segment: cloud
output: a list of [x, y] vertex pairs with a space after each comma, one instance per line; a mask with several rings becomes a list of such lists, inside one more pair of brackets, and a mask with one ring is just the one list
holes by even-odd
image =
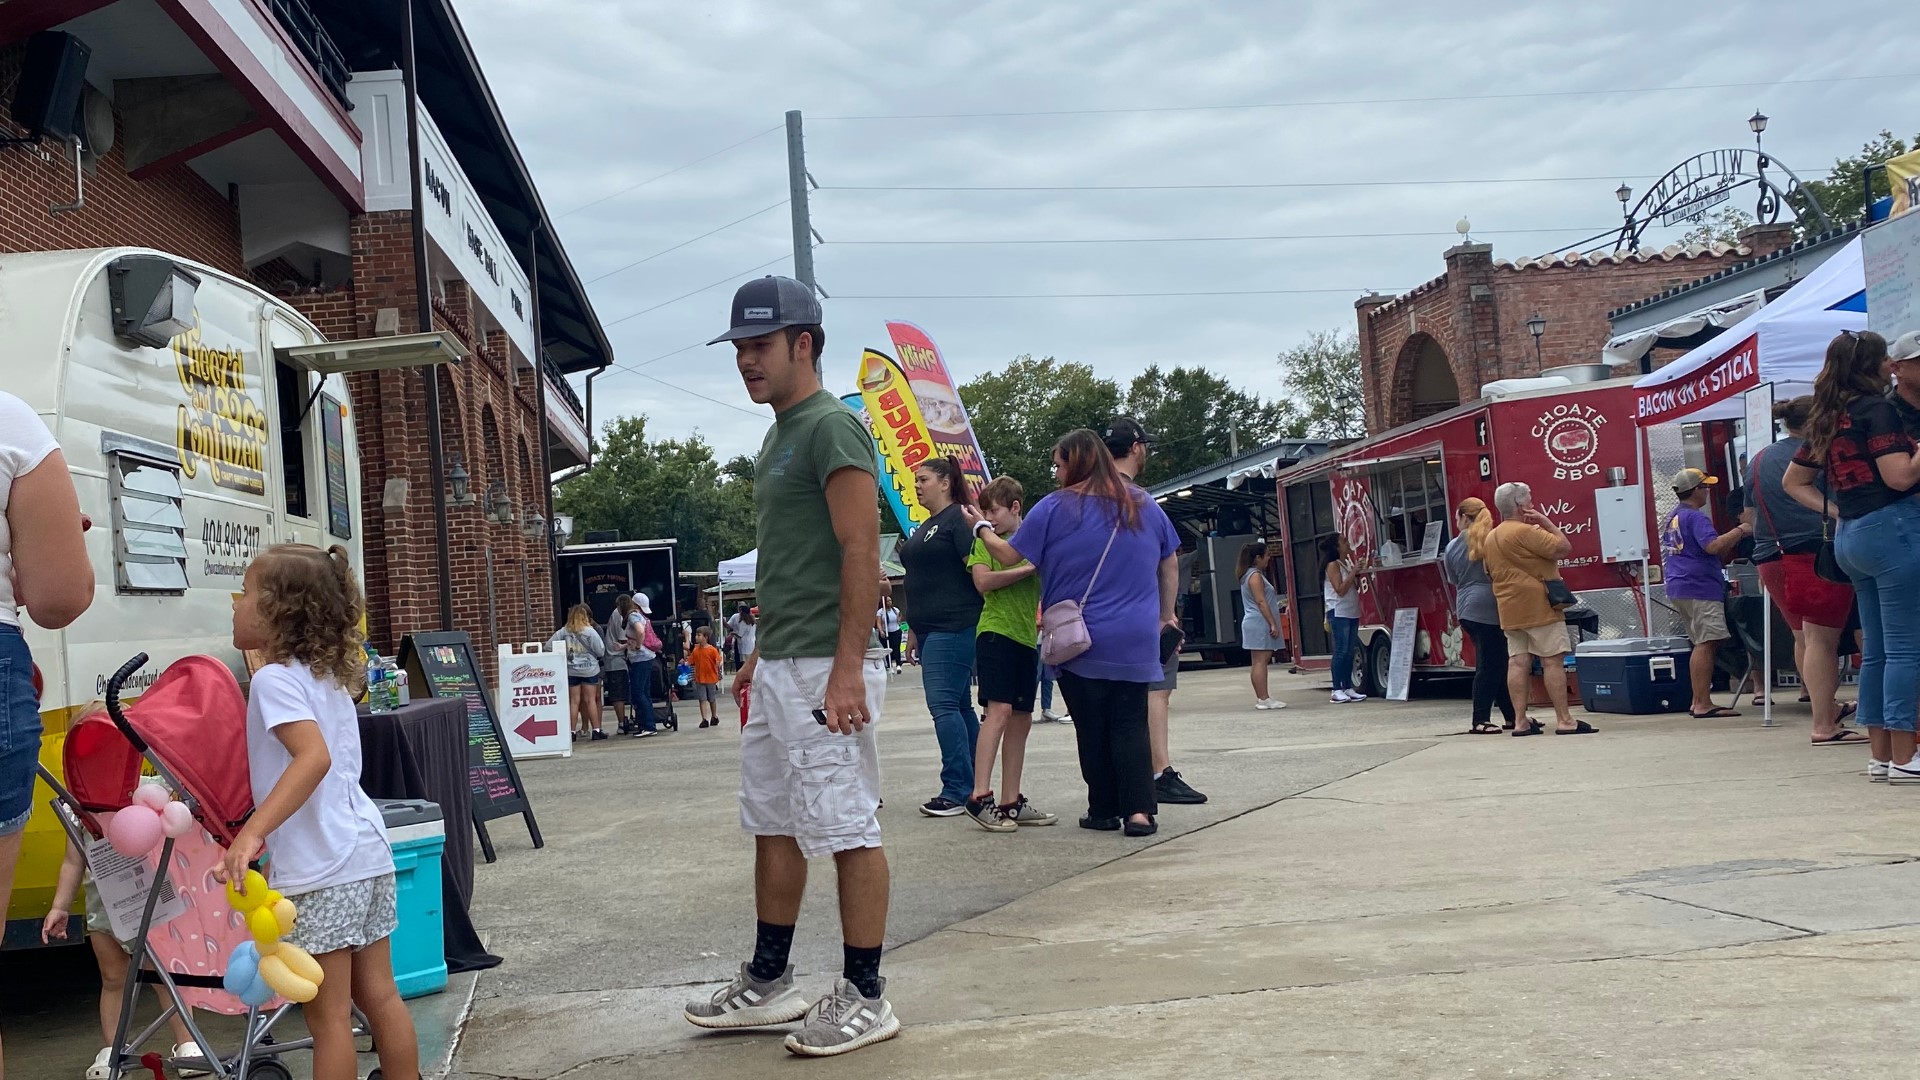
[[[1614, 5], [1417, 5], [1406, 3], [1138, 2], [1120, 7], [1080, 0], [924, 4], [513, 0], [461, 0], [461, 17], [550, 209], [562, 214], [780, 123], [787, 108], [805, 111], [809, 169], [825, 188], [813, 195], [817, 277], [834, 297], [1340, 289], [1342, 293], [1125, 299], [827, 300], [830, 388], [848, 390], [860, 345], [883, 343], [883, 321], [902, 317], [930, 330], [962, 380], [1028, 352], [1083, 361], [1122, 381], [1151, 363], [1203, 363], [1262, 396], [1279, 392], [1275, 355], [1315, 330], [1351, 328], [1359, 291], [1404, 289], [1435, 276], [1462, 214], [1505, 259], [1549, 251], [1619, 220], [1612, 189], [1625, 177], [1638, 190], [1683, 158], [1714, 147], [1751, 145], [1744, 121], [1756, 106], [1771, 114], [1767, 148], [1809, 178], [1883, 127], [1920, 128], [1920, 86], [1892, 80], [1581, 96], [1525, 96], [1612, 88], [1787, 81], [1914, 69], [1898, 34], [1861, 32], [1891, 17], [1882, 4], [1757, 2], [1737, 9], [1631, 0]], [[560, 235], [583, 278], [596, 277], [786, 196], [785, 142], [777, 133], [559, 220]], [[789, 219], [778, 209], [590, 286], [596, 309], [607, 323], [779, 256], [792, 245]], [[597, 418], [644, 412], [662, 436], [700, 431], [725, 455], [755, 451], [767, 421], [616, 369], [596, 382]], [[620, 363], [634, 365], [710, 337], [724, 324], [732, 282], [609, 327]], [[1217, 243], [1026, 246], [861, 246], [855, 240], [1171, 237], [1377, 232], [1427, 236]], [[683, 351], [641, 370], [753, 413], [724, 347]], [[1479, 100], [927, 120], [835, 120], [844, 116], [1461, 97]], [[887, 192], [844, 190], [856, 186], [1217, 184], [1311, 181], [1347, 186], [1209, 191]], [[1359, 181], [1595, 176], [1586, 183], [1356, 186]]]

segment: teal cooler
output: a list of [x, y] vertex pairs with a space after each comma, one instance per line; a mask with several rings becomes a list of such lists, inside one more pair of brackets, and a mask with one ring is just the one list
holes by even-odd
[[1632, 714], [1650, 714], [1682, 711], [1690, 707], [1691, 695], [1689, 664], [1692, 644], [1684, 637], [1660, 637], [1583, 641], [1576, 646], [1574, 655], [1582, 702], [1592, 712]]
[[444, 950], [442, 867], [445, 838], [441, 808], [428, 800], [382, 800], [380, 804], [395, 864], [398, 926], [391, 939], [392, 966], [402, 998], [418, 997], [443, 991], [449, 979]]

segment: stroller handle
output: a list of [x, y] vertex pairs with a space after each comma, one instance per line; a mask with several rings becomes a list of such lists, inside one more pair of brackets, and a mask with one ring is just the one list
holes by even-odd
[[127, 721], [122, 710], [119, 698], [121, 688], [129, 678], [148, 662], [149, 656], [143, 652], [137, 654], [119, 668], [109, 679], [106, 687], [105, 700], [107, 710], [115, 725], [141, 754], [147, 753], [148, 746]]

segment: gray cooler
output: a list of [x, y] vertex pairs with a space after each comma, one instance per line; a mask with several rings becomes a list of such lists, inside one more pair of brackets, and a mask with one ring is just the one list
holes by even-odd
[[1692, 645], [1685, 637], [1659, 637], [1651, 638], [1623, 638], [1580, 642], [1575, 649], [1575, 660], [1582, 700], [1589, 711], [1628, 714], [1646, 714], [1685, 711], [1691, 700], [1689, 661]]

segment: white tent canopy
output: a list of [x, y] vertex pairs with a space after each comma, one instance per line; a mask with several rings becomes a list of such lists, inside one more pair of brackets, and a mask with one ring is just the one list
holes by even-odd
[[721, 561], [717, 566], [719, 584], [723, 586], [747, 584], [755, 580], [757, 569], [757, 549], [732, 559]]
[[1746, 412], [1741, 395], [1764, 384], [1774, 384], [1776, 400], [1808, 391], [1821, 368], [1830, 339], [1844, 330], [1864, 330], [1868, 324], [1862, 298], [1865, 282], [1861, 240], [1856, 238], [1772, 303], [1712, 339], [1636, 382], [1639, 393], [1637, 416], [1639, 425], [1740, 418]]
[[1656, 348], [1692, 348], [1704, 343], [1726, 328], [1742, 321], [1762, 309], [1764, 302], [1764, 290], [1756, 290], [1727, 301], [1702, 308], [1658, 324], [1613, 337], [1604, 347], [1602, 362], [1612, 366], [1636, 363]]

